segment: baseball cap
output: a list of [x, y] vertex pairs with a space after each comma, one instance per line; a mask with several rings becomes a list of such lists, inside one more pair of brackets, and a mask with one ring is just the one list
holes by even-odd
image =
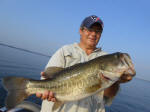
[[102, 20], [98, 17], [96, 15], [92, 15], [87, 17], [82, 21], [80, 28], [81, 27], [86, 27], [88, 29], [95, 23], [99, 23], [101, 26], [103, 30], [104, 25]]

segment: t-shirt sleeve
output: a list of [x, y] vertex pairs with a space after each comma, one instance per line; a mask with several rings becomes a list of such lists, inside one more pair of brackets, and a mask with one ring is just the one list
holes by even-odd
[[59, 67], [60, 67], [64, 68], [65, 62], [63, 51], [63, 49], [61, 48], [59, 49], [53, 54], [45, 68], [54, 66]]
[[[59, 67], [64, 68], [65, 64], [64, 54], [63, 53], [63, 49], [61, 48], [57, 50], [52, 56], [48, 62], [45, 68], [45, 69], [49, 67]], [[41, 76], [41, 79], [45, 79], [45, 78]]]

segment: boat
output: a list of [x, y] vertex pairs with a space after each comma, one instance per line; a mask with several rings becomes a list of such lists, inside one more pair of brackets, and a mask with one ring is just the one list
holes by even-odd
[[28, 101], [23, 101], [23, 102], [17, 105], [13, 108], [12, 109], [8, 109], [5, 107], [0, 108], [0, 112], [40, 112], [41, 108], [41, 106], [32, 102]]

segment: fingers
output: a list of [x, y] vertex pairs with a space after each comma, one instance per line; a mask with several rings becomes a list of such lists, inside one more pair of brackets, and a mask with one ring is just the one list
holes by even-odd
[[128, 81], [132, 80], [132, 76], [128, 76], [127, 79]]
[[36, 93], [36, 95], [37, 97], [42, 99], [43, 100], [47, 99], [49, 101], [56, 102], [56, 98], [54, 97], [54, 93], [50, 91], [48, 91], [46, 90], [43, 94], [41, 93]]
[[41, 72], [41, 76], [44, 76], [44, 72]]
[[49, 95], [49, 91], [45, 91], [42, 96], [41, 98], [44, 99], [42, 100], [48, 99]]
[[56, 102], [56, 98], [53, 98], [49, 101]]
[[55, 102], [56, 101], [56, 97], [55, 99], [53, 92], [49, 92], [48, 102], [49, 101], [51, 101]]
[[133, 76], [129, 75], [124, 74], [120, 79], [119, 82], [121, 83], [125, 83], [130, 81], [131, 79], [132, 81], [132, 77]]
[[41, 72], [41, 77], [45, 78], [46, 79], [47, 78], [44, 72]]
[[132, 79], [132, 76], [128, 75], [124, 75], [125, 76], [121, 78], [124, 80], [129, 81]]
[[[43, 100], [48, 99], [46, 100], [51, 101], [56, 102], [56, 98], [54, 97], [54, 93], [50, 91], [48, 91], [46, 90], [43, 94], [41, 93], [36, 93], [36, 95], [37, 97], [42, 99]], [[41, 72], [41, 77], [44, 79], [48, 78], [47, 77], [44, 72]]]

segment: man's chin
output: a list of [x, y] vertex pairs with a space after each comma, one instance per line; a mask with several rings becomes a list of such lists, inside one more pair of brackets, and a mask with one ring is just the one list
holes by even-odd
[[94, 43], [89, 43], [88, 45], [91, 47], [96, 47], [96, 44]]

